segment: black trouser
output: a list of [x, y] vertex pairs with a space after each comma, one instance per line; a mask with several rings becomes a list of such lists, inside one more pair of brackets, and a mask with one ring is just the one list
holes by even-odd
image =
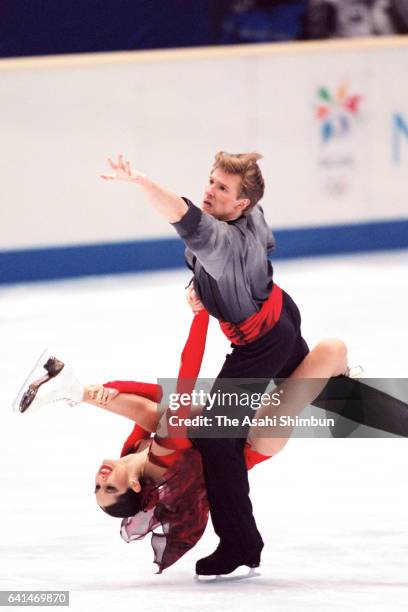
[[[250, 558], [262, 549], [263, 543], [252, 513], [252, 506], [249, 497], [248, 475], [243, 450], [245, 438], [194, 438], [193, 443], [200, 450], [211, 516], [215, 532], [219, 537], [222, 545], [227, 546], [232, 555], [240, 559]], [[233, 345], [232, 353], [228, 355], [212, 389], [212, 393], [226, 390], [225, 379], [260, 379], [256, 386], [256, 392], [264, 392], [271, 379], [288, 377], [308, 353], [308, 348], [300, 333], [300, 313], [290, 296], [283, 291], [283, 305], [280, 320], [270, 332], [258, 340], [243, 346]], [[225, 414], [225, 406], [213, 406], [211, 414]]]
[[333, 437], [347, 437], [357, 428], [359, 424], [396, 435], [408, 437], [408, 407], [407, 403], [371, 386], [365, 382], [343, 376], [331, 378], [326, 386], [312, 404], [320, 408], [326, 409], [331, 413], [337, 414], [344, 418], [337, 421], [331, 431]]
[[[222, 543], [227, 545], [240, 559], [262, 548], [262, 539], [257, 529], [249, 496], [248, 476], [243, 453], [244, 438], [207, 438], [194, 438], [193, 443], [201, 452], [210, 511], [215, 531]], [[263, 393], [271, 379], [288, 378], [309, 352], [308, 346], [301, 335], [299, 310], [289, 295], [283, 292], [283, 306], [280, 320], [270, 332], [260, 339], [243, 346], [233, 346], [232, 354], [228, 355], [211, 392], [228, 389], [224, 379], [265, 379], [257, 381], [256, 388], [252, 386], [253, 391]], [[408, 405], [359, 381], [340, 376], [331, 379], [313, 404], [366, 425], [401, 435], [408, 435]], [[211, 414], [225, 414], [225, 407], [213, 406]]]

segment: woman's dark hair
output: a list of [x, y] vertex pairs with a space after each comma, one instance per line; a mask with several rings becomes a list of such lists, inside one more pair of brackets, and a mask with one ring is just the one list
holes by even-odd
[[117, 497], [117, 501], [109, 506], [100, 506], [105, 512], [111, 516], [125, 518], [136, 515], [142, 508], [141, 505], [142, 495], [141, 491], [137, 493], [130, 488], [128, 488], [126, 492]]

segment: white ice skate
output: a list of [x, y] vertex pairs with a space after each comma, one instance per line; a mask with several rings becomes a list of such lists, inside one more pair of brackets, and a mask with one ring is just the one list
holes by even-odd
[[364, 369], [360, 366], [348, 366], [344, 375], [353, 379], [359, 379], [364, 377]]
[[64, 401], [72, 406], [78, 404], [82, 401], [83, 391], [83, 387], [75, 375], [71, 367], [66, 365], [55, 357], [46, 349], [41, 355], [25, 381], [13, 403], [13, 409], [22, 413], [29, 409], [31, 413], [42, 406], [53, 402]]

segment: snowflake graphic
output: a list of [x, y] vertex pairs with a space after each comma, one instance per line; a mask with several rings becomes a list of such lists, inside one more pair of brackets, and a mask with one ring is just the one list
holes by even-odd
[[323, 142], [326, 143], [336, 137], [342, 137], [349, 133], [353, 119], [356, 119], [360, 112], [360, 107], [363, 99], [361, 95], [350, 94], [346, 85], [342, 83], [333, 94], [328, 88], [322, 87], [318, 89], [318, 103], [315, 110], [317, 119], [321, 127], [321, 137]]

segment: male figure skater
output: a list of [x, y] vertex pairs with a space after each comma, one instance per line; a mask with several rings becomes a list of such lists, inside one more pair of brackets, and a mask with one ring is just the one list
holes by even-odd
[[[199, 309], [202, 303], [209, 313], [225, 323], [223, 330], [233, 342], [233, 352], [227, 357], [213, 388], [222, 388], [218, 381], [227, 378], [268, 378], [289, 375], [309, 351], [299, 331], [300, 318], [296, 306], [286, 293], [284, 297], [278, 287], [273, 292], [272, 267], [267, 257], [274, 249], [274, 241], [261, 209], [257, 204], [264, 194], [264, 181], [257, 162], [261, 156], [255, 153], [232, 155], [220, 152], [216, 156], [200, 208], [189, 201], [166, 190], [143, 175], [132, 170], [129, 163], [120, 155], [117, 162], [108, 161], [115, 173], [101, 178], [134, 182], [144, 191], [154, 208], [172, 224], [186, 245], [186, 261], [194, 273], [193, 286], [189, 297], [193, 309]], [[193, 441], [201, 452], [211, 515], [215, 531], [221, 540], [214, 554], [197, 562], [197, 574], [213, 575], [230, 573], [240, 565], [259, 566], [263, 542], [256, 525], [249, 496], [248, 476], [243, 453], [244, 440], [240, 438], [201, 438]], [[283, 321], [279, 314], [282, 309], [287, 314]], [[249, 329], [242, 325], [252, 317]]]

